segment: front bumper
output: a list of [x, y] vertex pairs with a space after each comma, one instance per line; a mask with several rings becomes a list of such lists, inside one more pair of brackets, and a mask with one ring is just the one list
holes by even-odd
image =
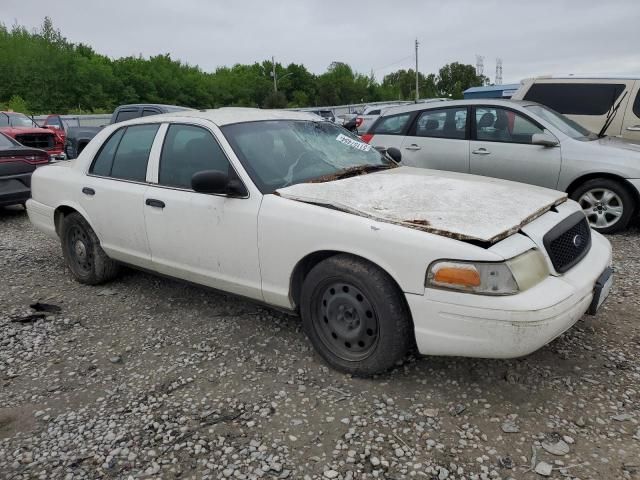
[[587, 311], [592, 303], [594, 287], [601, 274], [611, 263], [611, 248], [609, 242], [600, 234], [592, 231], [592, 248], [582, 261], [562, 276], [551, 276], [531, 289], [513, 296], [495, 297], [426, 289], [424, 295], [406, 294], [413, 319], [417, 346], [421, 354], [492, 358], [513, 358], [526, 355], [545, 345], [575, 324]]

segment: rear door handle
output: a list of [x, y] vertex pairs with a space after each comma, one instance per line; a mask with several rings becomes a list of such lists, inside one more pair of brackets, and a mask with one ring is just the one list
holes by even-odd
[[471, 152], [474, 154], [479, 155], [486, 155], [490, 154], [490, 150], [489, 152], [486, 148], [479, 148]]
[[159, 208], [163, 209], [165, 207], [165, 203], [163, 201], [155, 199], [148, 198], [145, 202], [148, 206]]
[[82, 193], [85, 193], [83, 194], [91, 196], [95, 195], [95, 191], [93, 188], [87, 187], [83, 187], [82, 189]]
[[628, 127], [625, 129], [629, 131], [633, 131], [635, 132], [640, 131], [640, 125], [636, 125]]
[[415, 151], [421, 150], [421, 147], [415, 144], [411, 144], [410, 146], [405, 147], [406, 150]]

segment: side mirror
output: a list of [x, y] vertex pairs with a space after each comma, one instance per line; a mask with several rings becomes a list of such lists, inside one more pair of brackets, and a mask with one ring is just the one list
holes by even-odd
[[391, 147], [386, 150], [387, 155], [392, 158], [395, 162], [400, 163], [402, 158], [401, 152], [398, 148], [394, 147]]
[[554, 147], [558, 145], [558, 141], [552, 136], [543, 132], [542, 134], [532, 134], [531, 144], [538, 145], [546, 147]]
[[192, 177], [191, 184], [193, 190], [199, 193], [228, 195], [234, 197], [242, 197], [248, 194], [247, 190], [239, 179], [235, 178], [231, 178], [225, 173], [215, 170], [207, 170], [195, 173]]

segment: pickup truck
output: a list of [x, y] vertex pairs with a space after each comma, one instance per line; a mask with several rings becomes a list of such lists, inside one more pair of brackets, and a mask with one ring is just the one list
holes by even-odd
[[[77, 157], [91, 140], [105, 126], [94, 127], [84, 126], [71, 126], [66, 124], [59, 116], [51, 115], [46, 120], [45, 125], [59, 125], [66, 131], [65, 152], [68, 159], [72, 159]], [[132, 104], [118, 106], [113, 113], [109, 124], [113, 124], [128, 120], [135, 118], [184, 110], [193, 110], [187, 107], [157, 104]]]
[[56, 160], [65, 158], [63, 147], [64, 147], [64, 139], [58, 132], [46, 127], [42, 128], [31, 118], [24, 114], [11, 111], [8, 112], [0, 111], [0, 132], [14, 139], [14, 140], [27, 147], [44, 150], [49, 154], [50, 158]]

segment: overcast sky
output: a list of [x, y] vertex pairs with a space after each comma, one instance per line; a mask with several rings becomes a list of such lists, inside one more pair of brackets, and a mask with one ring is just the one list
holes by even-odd
[[436, 72], [444, 64], [455, 61], [476, 64], [476, 53], [484, 56], [484, 73], [494, 81], [496, 56], [503, 59], [503, 83], [517, 82], [528, 76], [555, 73], [593, 73], [640, 74], [640, 0], [510, 0], [396, 0], [392, 1], [366, 0], [118, 0], [99, 1], [75, 0], [0, 0], [0, 20], [8, 26], [16, 22], [31, 29], [41, 24], [44, 16], [50, 16], [55, 24], [70, 41], [88, 44], [98, 52], [113, 57], [170, 53], [172, 57], [212, 72], [218, 66], [261, 61], [274, 55], [280, 63], [302, 63], [315, 73], [322, 73], [332, 61], [344, 61], [365, 75], [373, 69], [378, 80], [391, 71], [413, 67], [414, 40], [418, 37], [420, 70], [424, 73]]

